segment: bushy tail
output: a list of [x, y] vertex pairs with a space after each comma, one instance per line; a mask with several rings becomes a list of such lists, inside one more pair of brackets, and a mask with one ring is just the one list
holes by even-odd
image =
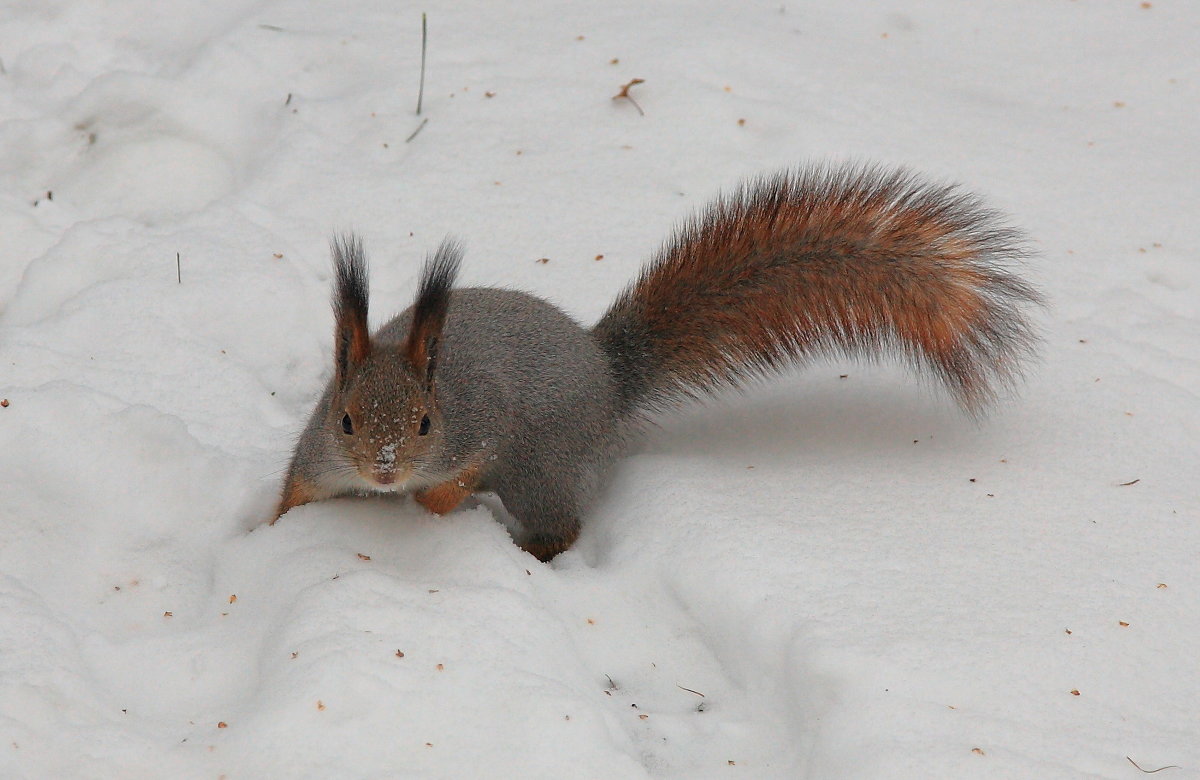
[[1019, 236], [976, 198], [956, 187], [925, 183], [909, 172], [862, 166], [819, 166], [751, 181], [686, 223], [613, 304], [593, 330], [612, 362], [627, 414], [660, 409], [821, 356], [842, 355], [873, 360], [890, 354], [940, 378], [965, 410], [974, 415], [1019, 376], [1021, 361], [1035, 351], [1037, 337], [1025, 310], [1044, 301], [1038, 292], [1014, 272], [1024, 254]]

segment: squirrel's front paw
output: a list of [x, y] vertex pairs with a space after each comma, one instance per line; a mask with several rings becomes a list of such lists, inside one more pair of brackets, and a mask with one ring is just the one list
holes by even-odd
[[477, 466], [473, 466], [461, 471], [455, 478], [422, 490], [415, 492], [414, 499], [432, 513], [439, 515], [445, 515], [457, 508], [466, 498], [474, 493], [479, 483], [479, 470]]
[[292, 508], [317, 500], [318, 496], [314, 485], [301, 477], [293, 474], [289, 476], [274, 516], [267, 525], [273, 525]]
[[454, 481], [450, 481], [415, 493], [414, 499], [432, 513], [438, 515], [445, 515], [452, 511], [460, 505], [464, 499], [471, 495], [472, 491]]

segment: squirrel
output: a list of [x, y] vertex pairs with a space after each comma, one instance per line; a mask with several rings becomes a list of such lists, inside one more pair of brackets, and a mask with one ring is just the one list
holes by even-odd
[[823, 356], [875, 359], [891, 355], [940, 380], [967, 413], [974, 416], [1020, 376], [1022, 361], [1036, 352], [1038, 338], [1027, 311], [1043, 303], [1042, 295], [1016, 272], [1027, 254], [1022, 237], [976, 197], [956, 186], [930, 183], [909, 172], [862, 165], [817, 165], [750, 180], [685, 223], [589, 330], [544, 299], [509, 289], [453, 287], [464, 251], [449, 239], [425, 260], [414, 305], [371, 334], [368, 329], [368, 271], [359, 237], [336, 235], [331, 244], [334, 268], [334, 372], [294, 450], [275, 520], [297, 505], [350, 493], [405, 491], [434, 514], [446, 514], [475, 492], [494, 491], [517, 522], [516, 541], [543, 562], [570, 547], [580, 534], [582, 514], [600, 487], [604, 473], [651, 415]]

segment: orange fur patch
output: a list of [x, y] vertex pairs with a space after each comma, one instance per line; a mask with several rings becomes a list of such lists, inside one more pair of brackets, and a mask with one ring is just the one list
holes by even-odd
[[350, 334], [348, 357], [351, 364], [359, 364], [366, 360], [370, 353], [371, 347], [365, 316], [355, 319], [347, 324]]
[[473, 465], [459, 473], [456, 478], [415, 493], [414, 498], [431, 513], [439, 515], [447, 514], [459, 506], [461, 502], [474, 492], [478, 484], [480, 466]]
[[271, 526], [284, 514], [292, 508], [313, 501], [316, 496], [316, 491], [310, 483], [298, 478], [292, 478], [285, 487], [283, 495], [279, 504], [275, 518], [270, 521]]
[[416, 493], [414, 498], [432, 514], [442, 515], [447, 514], [457, 507], [472, 491], [459, 486], [455, 482], [450, 481]]

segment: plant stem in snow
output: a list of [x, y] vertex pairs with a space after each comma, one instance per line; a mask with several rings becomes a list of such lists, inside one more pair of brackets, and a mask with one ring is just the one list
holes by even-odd
[[422, 105], [425, 76], [425, 69], [427, 42], [427, 24], [426, 13], [422, 12], [422, 36], [420, 77], [418, 99], [416, 113], [419, 117], [422, 111]]

